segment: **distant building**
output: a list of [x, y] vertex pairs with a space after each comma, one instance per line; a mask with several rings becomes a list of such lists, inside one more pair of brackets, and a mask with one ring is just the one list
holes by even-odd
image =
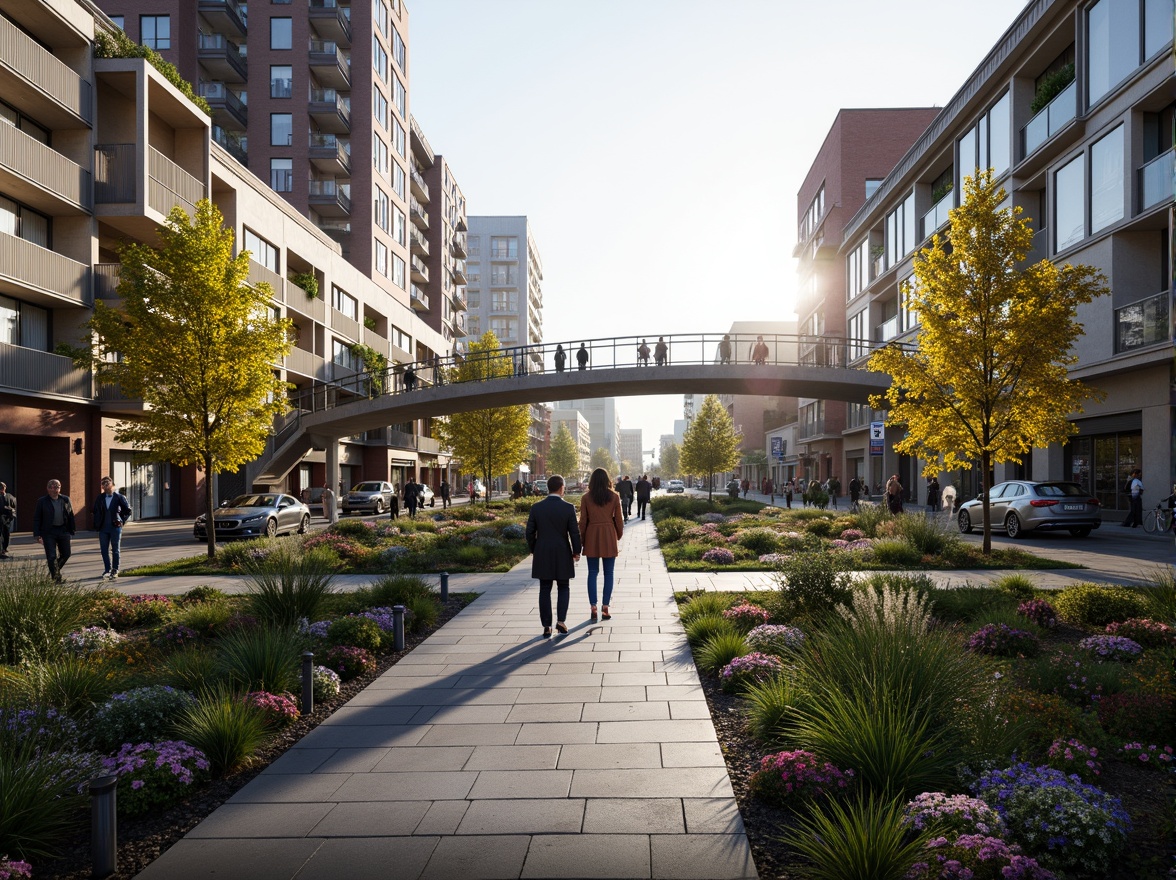
[[590, 426], [587, 420], [578, 410], [558, 408], [551, 411], [551, 429], [553, 438], [558, 432], [561, 425], [566, 425], [573, 439], [576, 443], [579, 454], [578, 474], [564, 474], [568, 478], [584, 476], [590, 469], [590, 463], [592, 451]]
[[615, 462], [621, 459], [620, 440], [621, 423], [614, 398], [595, 398], [563, 401], [555, 405], [560, 408], [579, 410], [588, 421], [590, 426], [592, 451], [602, 448], [606, 449]]
[[619, 462], [628, 462], [628, 472], [635, 476], [637, 472], [641, 471], [643, 466], [642, 429], [628, 429], [622, 428], [619, 432]]

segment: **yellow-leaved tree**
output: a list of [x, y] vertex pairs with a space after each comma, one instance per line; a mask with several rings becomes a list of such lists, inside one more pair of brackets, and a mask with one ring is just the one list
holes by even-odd
[[[465, 468], [481, 474], [486, 489], [485, 499], [488, 504], [493, 478], [513, 472], [528, 455], [530, 416], [530, 407], [526, 404], [471, 411], [452, 415], [435, 422], [436, 435], [443, 446], [449, 447]], [[503, 352], [495, 334], [488, 330], [480, 339], [470, 344], [468, 352], [460, 364], [453, 368], [451, 381], [460, 382], [489, 380], [514, 376], [512, 360], [508, 353]]]
[[[194, 464], [205, 472], [207, 482], [205, 515], [211, 524], [215, 503], [211, 482], [213, 474], [235, 470], [262, 454], [275, 417], [286, 410], [285, 384], [279, 380], [274, 367], [290, 349], [291, 322], [272, 318], [270, 285], [248, 283], [248, 251], [233, 256], [234, 234], [212, 202], [201, 199], [193, 219], [176, 206], [159, 232], [160, 248], [133, 243], [120, 248], [120, 309], [97, 302], [88, 327], [93, 333], [92, 347], [78, 358], [79, 365], [93, 370], [97, 383], [118, 386], [125, 396], [145, 402], [142, 417], [117, 423], [115, 437], [149, 452], [153, 458], [183, 466]], [[209, 557], [215, 556], [215, 531], [207, 527]]]
[[[893, 383], [885, 394], [871, 397], [871, 407], [888, 406], [887, 425], [905, 427], [905, 437], [894, 445], [897, 451], [925, 459], [924, 475], [980, 464], [984, 486], [992, 486], [992, 468], [995, 463], [1019, 462], [1033, 448], [1066, 441], [1077, 431], [1071, 420], [1087, 399], [1098, 399], [1100, 393], [1068, 377], [1068, 368], [1077, 361], [1072, 345], [1084, 331], [1076, 319], [1077, 307], [1107, 292], [1105, 278], [1091, 266], [1055, 265], [1047, 260], [1020, 268], [1032, 246], [1033, 230], [1018, 208], [1001, 208], [1007, 196], [988, 170], [965, 180], [963, 204], [950, 212], [950, 230], [945, 238], [938, 235], [914, 260], [915, 284], [902, 287], [910, 309], [918, 313], [917, 348], [887, 346], [872, 354], [868, 369], [891, 374]], [[991, 552], [990, 511], [986, 495], [983, 506], [983, 553]]]
[[741, 455], [739, 447], [743, 435], [736, 431], [729, 415], [716, 395], [708, 395], [684, 435], [680, 453], [680, 466], [683, 473], [707, 474], [708, 497], [713, 500], [713, 478], [715, 473], [730, 470], [739, 464]]

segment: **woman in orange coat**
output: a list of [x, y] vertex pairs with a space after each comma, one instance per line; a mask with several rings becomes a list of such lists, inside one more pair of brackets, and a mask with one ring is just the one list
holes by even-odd
[[588, 488], [580, 503], [579, 526], [583, 542], [583, 554], [588, 560], [588, 576], [587, 583], [591, 620], [597, 620], [597, 576], [603, 559], [604, 581], [601, 615], [604, 620], [611, 619], [609, 607], [614, 581], [614, 562], [619, 553], [618, 541], [623, 536], [624, 524], [621, 497], [612, 487], [612, 482], [606, 470], [598, 467], [590, 476]]

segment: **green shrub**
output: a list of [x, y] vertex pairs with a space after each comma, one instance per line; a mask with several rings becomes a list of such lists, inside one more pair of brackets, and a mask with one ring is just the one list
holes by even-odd
[[483, 564], [488, 559], [488, 554], [485, 548], [477, 546], [464, 546], [459, 548], [456, 554], [456, 558], [459, 563], [470, 566], [477, 566]]
[[374, 621], [367, 618], [349, 616], [335, 620], [329, 627], [327, 637], [329, 645], [343, 645], [363, 648], [377, 653], [381, 648], [382, 632], [378, 624]]
[[745, 548], [758, 556], [779, 550], [781, 543], [779, 537], [773, 530], [765, 528], [751, 528], [740, 534], [737, 540], [738, 545]]
[[798, 713], [807, 708], [807, 696], [792, 675], [781, 674], [761, 683], [751, 683], [743, 693], [747, 703], [747, 722], [752, 735], [768, 749], [782, 748], [793, 745], [788, 733], [793, 727]]
[[988, 622], [984, 618], [997, 609], [1010, 608], [1015, 612], [1017, 601], [1004, 592], [990, 587], [974, 587], [965, 585], [957, 588], [944, 588], [935, 590], [931, 595], [932, 611], [938, 619], [949, 622]]
[[24, 661], [51, 659], [62, 652], [61, 639], [84, 622], [91, 606], [91, 594], [74, 582], [58, 584], [49, 574], [43, 562], [21, 560], [0, 565], [0, 663], [16, 665]]
[[261, 538], [229, 542], [218, 546], [216, 559], [219, 567], [227, 570], [236, 571], [242, 569], [246, 563], [257, 558], [263, 558], [273, 551], [283, 543], [280, 538]]
[[220, 634], [232, 616], [232, 609], [225, 601], [215, 601], [186, 602], [178, 607], [169, 614], [169, 622], [175, 625], [186, 626], [203, 638], [213, 638]]
[[325, 598], [331, 594], [335, 571], [334, 559], [316, 549], [304, 551], [288, 543], [274, 549], [262, 559], [248, 558], [241, 566], [246, 575], [250, 611], [261, 621], [281, 627], [295, 626], [300, 619], [316, 620]]
[[933, 596], [936, 589], [936, 582], [931, 576], [923, 573], [873, 572], [857, 582], [855, 588], [863, 589], [870, 588], [878, 592], [888, 589], [895, 589], [905, 591], [915, 591], [928, 596]]
[[201, 585], [188, 590], [180, 599], [180, 604], [223, 603], [228, 598], [227, 594], [215, 587], [208, 585]]
[[174, 727], [181, 739], [203, 752], [209, 761], [212, 774], [219, 777], [229, 774], [248, 763], [256, 751], [266, 740], [268, 728], [265, 712], [252, 703], [244, 700], [227, 689], [222, 688], [202, 692], [195, 703], [182, 714]]
[[878, 564], [900, 568], [910, 566], [918, 565], [922, 560], [923, 555], [919, 549], [901, 538], [878, 538], [870, 548], [872, 561]]
[[1144, 616], [1148, 606], [1143, 595], [1125, 587], [1090, 583], [1081, 583], [1067, 587], [1057, 594], [1052, 603], [1061, 619], [1068, 623], [1086, 626], [1102, 627], [1110, 623]]
[[436, 625], [439, 615], [439, 605], [435, 596], [412, 596], [404, 604], [407, 612], [406, 623], [406, 629], [414, 633], [424, 632]]
[[193, 646], [174, 652], [167, 657], [158, 671], [158, 677], [161, 682], [187, 691], [198, 691], [212, 687], [222, 681], [225, 672], [214, 649], [198, 646]]
[[1036, 588], [1032, 579], [1025, 574], [1013, 572], [1005, 574], [991, 582], [991, 587], [1009, 594], [1019, 602], [1023, 602], [1034, 598], [1036, 594]]
[[116, 750], [123, 743], [133, 744], [168, 739], [165, 735], [176, 721], [195, 702], [190, 693], [167, 686], [156, 685], [138, 688], [116, 695], [99, 707], [90, 726], [90, 733], [96, 745], [105, 752]]
[[120, 687], [123, 677], [121, 673], [107, 664], [93, 658], [63, 657], [53, 661], [30, 663], [25, 667], [22, 686], [28, 701], [34, 705], [57, 708], [78, 719], [87, 715]]
[[679, 614], [684, 625], [702, 615], [720, 615], [732, 605], [735, 597], [730, 594], [718, 592], [702, 592], [694, 594], [686, 603], [679, 606]]
[[953, 524], [939, 517], [908, 513], [899, 516], [896, 520], [898, 534], [922, 555], [941, 555], [962, 542]]
[[823, 538], [828, 538], [833, 532], [833, 524], [832, 519], [824, 517], [813, 518], [804, 524], [804, 528], [807, 533], [813, 536]]
[[1017, 678], [1028, 687], [1045, 694], [1054, 694], [1081, 708], [1089, 709], [1100, 699], [1110, 694], [1118, 693], [1126, 689], [1126, 683], [1123, 664], [1097, 662], [1090, 653], [1071, 647], [1067, 647], [1018, 665]]
[[398, 604], [407, 605], [415, 598], [426, 598], [432, 601], [437, 599], [438, 594], [431, 584], [422, 577], [406, 574], [395, 574], [382, 577], [374, 582], [371, 586], [362, 588], [355, 593], [357, 602], [363, 607], [390, 607]]
[[1041, 78], [1030, 106], [1031, 113], [1035, 114], [1043, 109], [1075, 79], [1075, 64], [1071, 62]]
[[667, 516], [659, 520], [655, 518], [655, 523], [658, 540], [663, 545], [675, 542], [681, 539], [687, 529], [693, 527], [695, 523], [685, 518], [674, 516]]
[[700, 646], [713, 637], [721, 633], [739, 633], [734, 625], [719, 614], [703, 614], [691, 620], [685, 627], [688, 641], [694, 647]]
[[196, 93], [191, 83], [182, 76], [174, 65], [164, 59], [158, 52], [144, 45], [134, 43], [122, 30], [114, 32], [100, 31], [96, 33], [93, 48], [94, 58], [144, 58], [154, 67], [191, 102], [208, 116], [212, 115], [211, 107], [206, 99]]
[[704, 499], [694, 498], [684, 494], [672, 496], [668, 495], [654, 499], [651, 504], [651, 509], [655, 522], [665, 517], [677, 517], [693, 521], [695, 517], [718, 510], [717, 506]]
[[219, 658], [223, 676], [234, 687], [242, 691], [267, 691], [271, 693], [293, 692], [299, 685], [302, 640], [293, 630], [269, 626], [261, 626], [234, 630], [220, 639], [219, 646]]
[[696, 665], [704, 672], [715, 675], [736, 657], [747, 655], [749, 649], [742, 634], [735, 631], [728, 632], [720, 631], [707, 638], [698, 648], [695, 657]]
[[841, 569], [842, 561], [836, 554], [823, 552], [811, 545], [806, 551], [793, 554], [781, 563], [779, 573], [775, 577], [780, 590], [782, 603], [794, 615], [816, 616], [826, 613], [849, 596], [851, 580], [848, 573]]
[[881, 504], [860, 505], [858, 511], [853, 514], [853, 527], [863, 532], [866, 537], [871, 538], [877, 537], [878, 527], [884, 522], [889, 522], [891, 518], [887, 508]]

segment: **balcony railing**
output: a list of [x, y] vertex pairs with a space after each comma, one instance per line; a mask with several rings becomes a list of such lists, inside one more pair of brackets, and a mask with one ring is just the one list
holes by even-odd
[[46, 295], [56, 300], [66, 300], [75, 305], [84, 306], [92, 305], [88, 266], [45, 248], [5, 232], [0, 232], [0, 279], [23, 288], [30, 293]]
[[0, 125], [0, 166], [51, 193], [57, 198], [88, 211], [92, 208], [92, 191], [89, 171], [82, 168], [61, 154], [12, 125]]
[[465, 233], [456, 232], [451, 239], [451, 246], [454, 256], [465, 258], [468, 256], [467, 249], [467, 237]]
[[339, 184], [334, 180], [310, 180], [308, 194], [313, 199], [333, 200], [340, 208], [349, 213], [351, 209], [350, 186]]
[[901, 331], [900, 317], [896, 315], [876, 327], [876, 341], [886, 342], [897, 337]]
[[825, 422], [823, 418], [819, 418], [811, 420], [798, 422], [797, 431], [797, 439], [802, 440], [819, 436], [825, 434]]
[[427, 228], [429, 224], [429, 217], [423, 206], [413, 197], [410, 203], [410, 215], [415, 219], [419, 220], [422, 225]]
[[200, 82], [199, 89], [199, 94], [207, 100], [215, 113], [221, 109], [243, 128], [247, 125], [248, 117], [247, 105], [231, 90], [222, 82]]
[[95, 146], [94, 180], [95, 200], [97, 204], [134, 203], [137, 199], [137, 191], [135, 170], [136, 144], [107, 144]]
[[429, 296], [415, 284], [412, 284], [410, 288], [410, 298], [413, 305], [427, 311], [429, 307]]
[[250, 284], [255, 285], [259, 283], [265, 283], [269, 285], [272, 291], [272, 297], [277, 302], [285, 302], [286, 280], [281, 276], [267, 267], [255, 262], [251, 258], [249, 262], [249, 269], [247, 278]]
[[1170, 291], [1165, 291], [1115, 310], [1115, 353], [1121, 353], [1158, 344], [1166, 344], [1171, 340], [1170, 319]]
[[345, 96], [335, 89], [311, 89], [310, 94], [310, 112], [317, 120], [328, 115], [334, 116], [346, 126], [350, 125], [351, 108], [349, 96]]
[[423, 177], [415, 167], [410, 170], [411, 179], [416, 195], [420, 198], [427, 202], [430, 198], [429, 189]]
[[1169, 150], [1142, 166], [1139, 171], [1140, 211], [1144, 211], [1163, 202], [1172, 203], [1174, 196], [1174, 175], [1176, 175], [1176, 149]]
[[325, 380], [327, 372], [324, 359], [308, 351], [297, 347], [292, 347], [286, 356], [285, 365], [287, 370], [293, 372], [320, 380]]
[[87, 370], [78, 370], [74, 366], [71, 358], [20, 346], [0, 343], [0, 371], [6, 387], [41, 394], [46, 394], [85, 399], [90, 399], [92, 386], [91, 373]]
[[244, 37], [247, 33], [247, 8], [233, 0], [199, 0], [199, 12], [216, 27], [229, 27], [237, 37]]
[[196, 205], [205, 194], [204, 184], [153, 147], [148, 146], [149, 168], [149, 181], [148, 206], [162, 214], [167, 215], [177, 204], [192, 218], [196, 213]]
[[49, 51], [26, 35], [7, 18], [0, 16], [0, 72], [0, 85], [5, 80], [4, 72], [21, 79], [23, 83], [71, 115], [89, 124], [93, 122], [91, 85]]
[[418, 251], [426, 255], [430, 254], [428, 242], [423, 233], [414, 226], [411, 226], [409, 235], [411, 243]]
[[92, 282], [93, 294], [93, 299], [117, 299], [119, 295], [117, 289], [120, 282], [121, 263], [100, 263], [93, 266]]
[[1022, 158], [1027, 158], [1050, 138], [1075, 117], [1077, 108], [1077, 85], [1076, 80], [1060, 93], [1044, 108], [1036, 114], [1022, 130]]
[[228, 152], [243, 165], [248, 165], [247, 146], [248, 139], [246, 135], [227, 131], [219, 125], [212, 125], [212, 139]]
[[921, 221], [921, 237], [926, 240], [949, 222], [949, 214], [954, 202], [954, 193], [950, 191], [938, 200], [935, 205], [924, 215]]
[[221, 34], [198, 34], [198, 55], [204, 63], [214, 65], [214, 75], [227, 79], [241, 82], [246, 80], [248, 71], [246, 59], [234, 43]]

